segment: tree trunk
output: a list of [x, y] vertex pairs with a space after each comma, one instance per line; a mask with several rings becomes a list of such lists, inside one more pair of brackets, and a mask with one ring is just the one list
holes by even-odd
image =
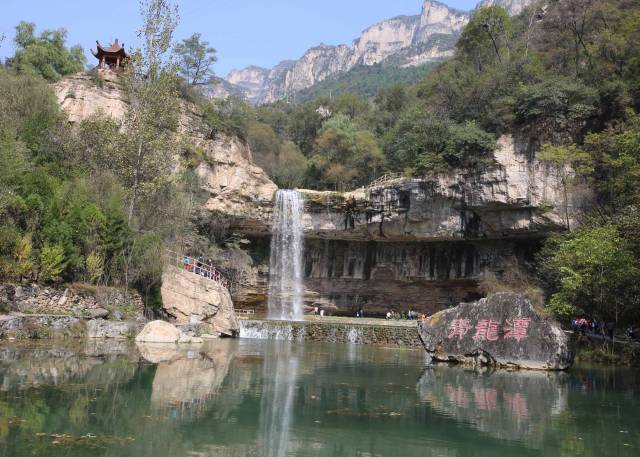
[[138, 148], [137, 158], [134, 173], [134, 180], [130, 205], [129, 209], [128, 220], [128, 224], [130, 225], [132, 220], [136, 201], [138, 191], [139, 181], [139, 177], [141, 164], [142, 148], [142, 144], [140, 141]]

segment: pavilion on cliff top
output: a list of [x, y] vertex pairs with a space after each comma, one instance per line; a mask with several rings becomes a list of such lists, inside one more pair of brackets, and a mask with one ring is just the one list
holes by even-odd
[[121, 46], [117, 38], [108, 48], [102, 47], [98, 40], [97, 42], [97, 50], [91, 53], [99, 60], [98, 68], [103, 69], [108, 68], [114, 70], [124, 67], [124, 62], [128, 57], [124, 48], [124, 42]]

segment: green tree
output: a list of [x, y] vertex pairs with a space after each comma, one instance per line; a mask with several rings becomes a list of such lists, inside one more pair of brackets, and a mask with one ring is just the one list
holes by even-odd
[[503, 58], [508, 57], [512, 28], [511, 20], [505, 8], [494, 6], [490, 7], [482, 7], [475, 11], [470, 21], [464, 29], [456, 46], [458, 50], [463, 56], [471, 61], [480, 72], [495, 61], [502, 63]]
[[253, 157], [256, 163], [270, 175], [273, 175], [274, 171], [278, 164], [277, 164], [280, 148], [280, 140], [270, 126], [263, 123], [251, 121], [248, 125], [247, 130], [247, 140], [251, 148]]
[[49, 245], [47, 244], [43, 246], [40, 255], [40, 266], [38, 278], [40, 281], [45, 283], [58, 281], [65, 268], [65, 263], [64, 248], [60, 245]]
[[364, 185], [374, 178], [384, 166], [384, 157], [374, 136], [368, 131], [358, 129], [357, 125], [347, 116], [343, 114], [337, 114], [325, 122], [317, 138], [313, 153], [314, 167], [323, 173], [325, 182], [332, 185], [335, 190], [343, 190], [350, 186]]
[[436, 116], [422, 109], [414, 109], [403, 116], [389, 133], [387, 138], [385, 150], [389, 167], [396, 170], [406, 170], [417, 174], [440, 173], [446, 171], [451, 167], [470, 166], [482, 161], [488, 160], [496, 146], [494, 137], [481, 129], [473, 122], [468, 122], [461, 124], [455, 123], [446, 118]]
[[171, 0], [140, 0], [140, 12], [143, 22], [143, 27], [137, 32], [143, 41], [142, 50], [136, 55], [137, 65], [136, 70], [141, 77], [155, 80], [165, 71], [167, 66], [166, 55], [170, 49], [173, 36], [179, 20], [178, 6]]
[[613, 320], [617, 323], [633, 318], [638, 306], [637, 291], [640, 274], [636, 258], [631, 251], [627, 242], [613, 225], [581, 229], [559, 244], [556, 251], [546, 263], [546, 267], [551, 269], [557, 277], [559, 285], [558, 291], [551, 296], [550, 309], [556, 314], [565, 318], [579, 314], [596, 317], [600, 320]]
[[214, 74], [212, 68], [213, 64], [217, 61], [216, 49], [209, 46], [209, 42], [201, 40], [201, 33], [195, 33], [190, 37], [183, 40], [174, 47], [174, 52], [178, 60], [178, 64], [179, 74], [186, 80], [188, 84], [194, 85], [203, 84], [210, 82]]
[[272, 176], [275, 182], [281, 187], [291, 189], [302, 186], [304, 178], [306, 166], [306, 159], [297, 146], [292, 141], [286, 141], [280, 148], [277, 167], [275, 169]]
[[19, 72], [39, 75], [50, 81], [56, 81], [67, 75], [83, 71], [86, 60], [81, 47], [76, 45], [67, 50], [66, 43], [67, 32], [63, 29], [43, 31], [39, 36], [35, 36], [35, 23], [21, 22], [16, 27], [15, 43], [17, 48], [13, 60], [15, 67]]

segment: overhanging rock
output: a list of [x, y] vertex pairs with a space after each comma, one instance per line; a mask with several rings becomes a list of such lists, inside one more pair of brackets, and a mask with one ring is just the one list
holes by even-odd
[[456, 307], [437, 313], [419, 324], [418, 331], [424, 347], [434, 361], [542, 370], [564, 370], [570, 367], [572, 359], [567, 337], [556, 321], [544, 318], [537, 313], [530, 301], [520, 295], [511, 293], [499, 293], [472, 303], [463, 303]]

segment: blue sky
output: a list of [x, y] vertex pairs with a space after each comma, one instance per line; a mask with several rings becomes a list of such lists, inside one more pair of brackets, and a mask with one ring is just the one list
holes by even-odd
[[[181, 19], [175, 38], [184, 38], [195, 32], [200, 32], [218, 51], [219, 60], [215, 67], [216, 74], [225, 76], [232, 68], [242, 68], [250, 64], [270, 67], [282, 60], [298, 58], [310, 47], [321, 43], [332, 44], [350, 43], [365, 28], [381, 20], [403, 14], [419, 14], [423, 0], [179, 0]], [[140, 23], [137, 0], [1, 0], [0, 34], [4, 33], [6, 37], [0, 49], [1, 59], [13, 54], [14, 26], [21, 20], [36, 22], [38, 29], [63, 27], [68, 29], [69, 44], [80, 44], [90, 57], [89, 48], [93, 47], [96, 39], [105, 44], [117, 36], [128, 47], [136, 44], [136, 32]], [[474, 7], [478, 0], [443, 0], [446, 4], [459, 9], [468, 10]]]

